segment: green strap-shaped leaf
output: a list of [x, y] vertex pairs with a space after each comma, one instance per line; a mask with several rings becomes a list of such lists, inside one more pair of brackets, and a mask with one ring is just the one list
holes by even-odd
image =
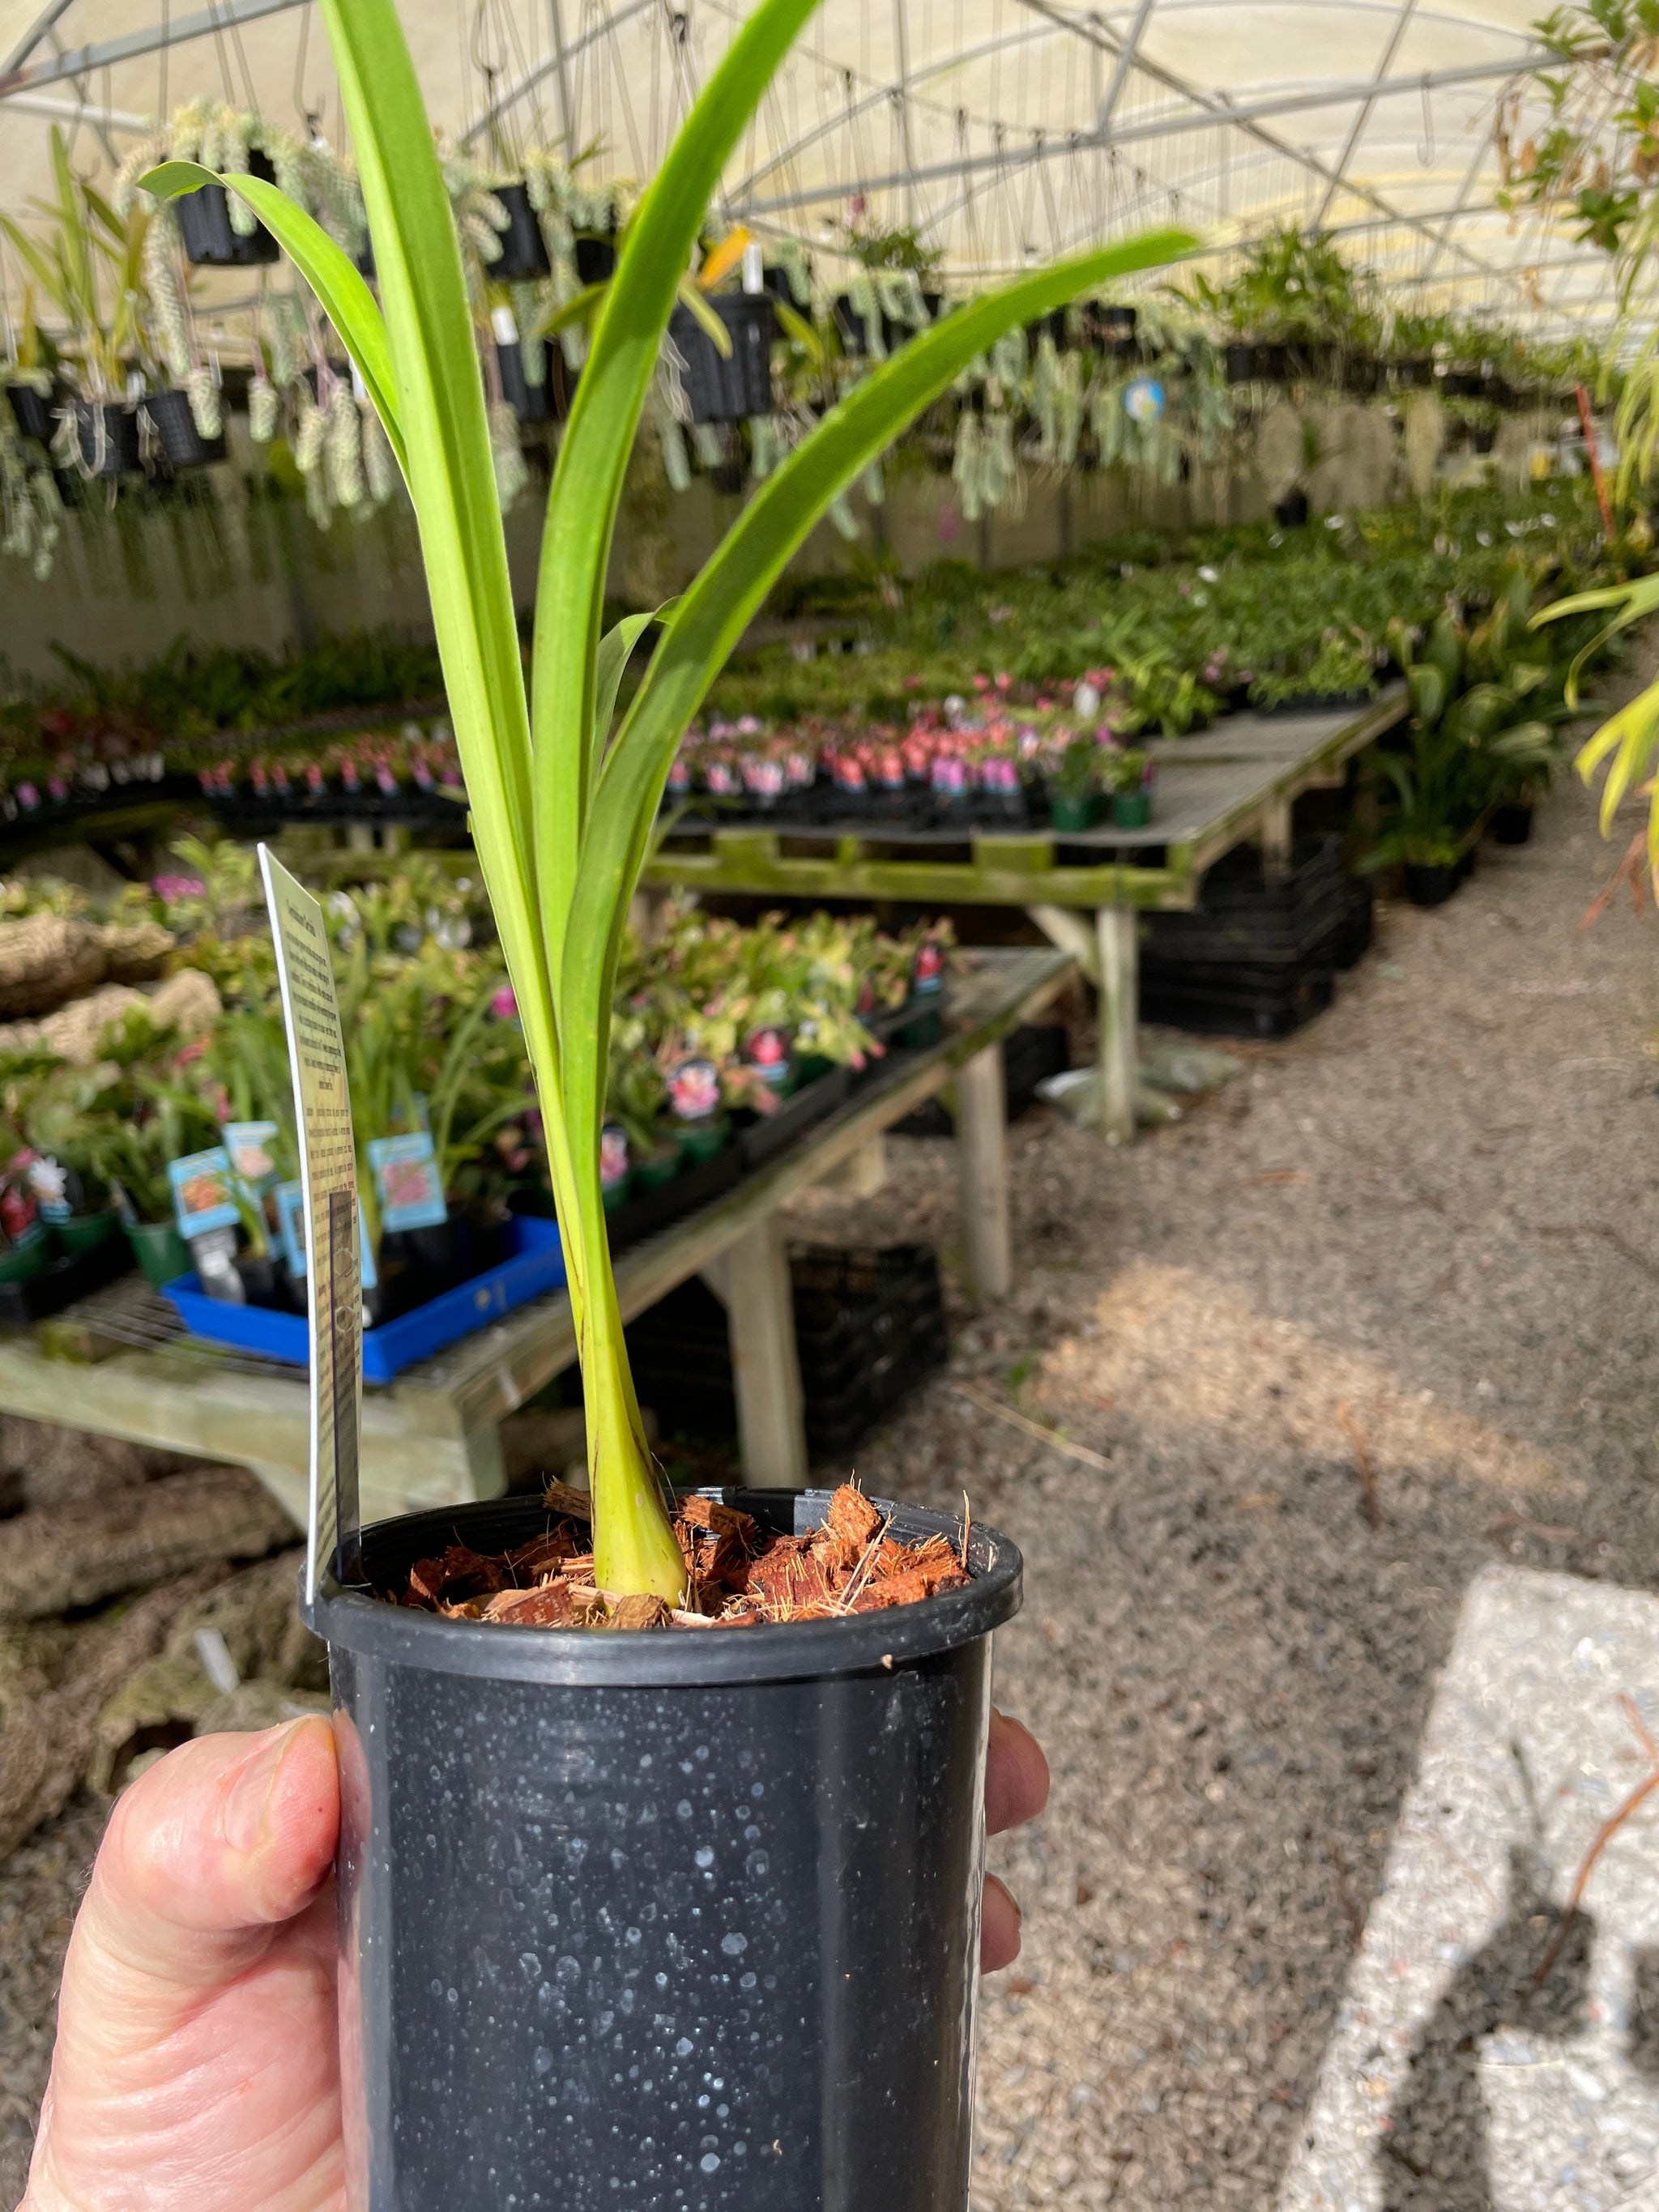
[[672, 615], [653, 662], [598, 777], [572, 904], [568, 949], [556, 973], [566, 1051], [566, 1109], [578, 1154], [596, 1136], [603, 1110], [605, 1063], [602, 1036], [624, 916], [680, 737], [729, 653], [783, 568], [832, 503], [920, 413], [1007, 328], [1042, 316], [1107, 280], [1182, 258], [1195, 243], [1187, 234], [1163, 231], [1075, 258], [963, 307], [908, 343], [854, 389], [763, 485]]
[[594, 748], [596, 756], [602, 754], [608, 737], [622, 678], [638, 640], [651, 625], [660, 618], [662, 610], [626, 617], [602, 639], [596, 670]]
[[629, 228], [577, 388], [550, 494], [542, 545], [532, 670], [536, 765], [536, 842], [544, 930], [551, 971], [557, 975], [593, 776], [594, 693], [605, 580], [624, 476], [666, 327], [710, 200], [748, 120], [817, 0], [761, 0], [741, 28], [679, 131]]
[[337, 244], [310, 216], [270, 181], [242, 173], [216, 173], [194, 162], [171, 160], [139, 178], [139, 187], [160, 200], [170, 200], [216, 183], [246, 200], [300, 270], [356, 366], [403, 473], [407, 477], [408, 466], [391, 349], [384, 319], [364, 277]]

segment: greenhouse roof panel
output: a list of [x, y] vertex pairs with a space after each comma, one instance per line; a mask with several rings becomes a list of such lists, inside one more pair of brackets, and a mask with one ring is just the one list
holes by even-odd
[[[763, 104], [725, 182], [726, 211], [763, 233], [795, 232], [833, 266], [848, 227], [913, 228], [959, 273], [1003, 270], [1146, 223], [1178, 221], [1204, 234], [1212, 263], [1276, 220], [1330, 228], [1411, 305], [1449, 305], [1540, 327], [1612, 313], [1611, 264], [1536, 214], [1515, 222], [1494, 206], [1499, 169], [1492, 130], [1501, 100], [1519, 98], [1522, 118], [1545, 111], [1534, 76], [1535, 0], [1129, 0], [1089, 9], [1068, 0], [826, 0]], [[748, 10], [732, 0], [410, 0], [402, 9], [434, 118], [452, 137], [510, 165], [526, 142], [596, 147], [592, 174], [649, 176], [683, 113]], [[342, 137], [325, 34], [309, 0], [0, 0], [0, 168], [14, 209], [42, 186], [52, 121], [70, 132], [77, 165], [109, 167], [151, 115], [200, 94], [222, 96]]]

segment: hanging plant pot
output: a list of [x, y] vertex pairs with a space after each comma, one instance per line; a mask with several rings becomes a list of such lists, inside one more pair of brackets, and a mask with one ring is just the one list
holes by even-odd
[[769, 413], [773, 404], [770, 352], [777, 325], [774, 301], [767, 296], [740, 294], [714, 298], [708, 302], [726, 328], [733, 346], [730, 359], [722, 356], [696, 317], [686, 307], [677, 307], [670, 319], [669, 334], [684, 362], [684, 385], [694, 421], [701, 422], [735, 422]]
[[11, 383], [7, 387], [10, 406], [21, 435], [49, 446], [57, 431], [57, 409], [52, 395], [41, 393], [27, 384]]
[[1254, 347], [1254, 374], [1256, 379], [1269, 382], [1283, 383], [1289, 378], [1291, 372], [1290, 348], [1285, 344], [1275, 343], [1267, 344], [1258, 344]]
[[552, 380], [551, 347], [543, 341], [544, 374], [541, 383], [532, 386], [526, 376], [520, 341], [516, 337], [508, 342], [495, 341], [496, 359], [503, 398], [522, 422], [540, 422], [554, 419], [554, 389]]
[[1138, 309], [1131, 305], [1096, 306], [1090, 316], [1093, 334], [1105, 352], [1113, 357], [1124, 358], [1138, 352]]
[[580, 235], [574, 240], [574, 256], [579, 282], [585, 287], [607, 282], [615, 271], [619, 250], [613, 233], [610, 236]]
[[1297, 489], [1275, 505], [1273, 511], [1274, 520], [1281, 529], [1299, 529], [1306, 526], [1310, 519], [1310, 503], [1305, 491]]
[[[1000, 1535], [974, 1527], [966, 1588], [876, 1613], [745, 1630], [589, 1632], [451, 1620], [325, 1582], [306, 1618], [329, 1644], [342, 1771], [339, 1887], [347, 2141], [362, 2146], [363, 2203], [477, 2212], [556, 2201], [575, 2212], [623, 2204], [757, 2212], [825, 2205], [960, 2212], [968, 2193], [991, 1631], [1018, 1608], [1022, 1562]], [[492, 1553], [540, 1535], [547, 1523], [539, 1498], [465, 1505], [381, 1524], [363, 1538], [360, 1575], [375, 1590], [400, 1587], [412, 1563], [459, 1541]], [[711, 1492], [783, 1534], [821, 1525], [828, 1492]], [[964, 1541], [961, 1524], [907, 1505], [881, 1506], [896, 1540]]]
[[1254, 380], [1256, 374], [1256, 349], [1249, 343], [1239, 342], [1228, 344], [1225, 352], [1225, 371], [1228, 382], [1235, 386], [1247, 384]]
[[1395, 362], [1390, 365], [1390, 373], [1395, 383], [1403, 389], [1430, 389], [1435, 382], [1435, 364], [1431, 357]]
[[1494, 451], [1497, 434], [1496, 428], [1491, 425], [1476, 425], [1472, 433], [1473, 449], [1477, 455], [1489, 455]]
[[492, 191], [509, 217], [507, 229], [497, 234], [501, 247], [500, 255], [487, 264], [490, 278], [505, 282], [533, 280], [550, 274], [550, 264], [538, 216], [530, 199], [527, 188], [522, 182], [494, 186]]
[[1485, 396], [1486, 386], [1479, 374], [1465, 371], [1450, 371], [1444, 376], [1443, 388], [1444, 396], [1449, 398], [1480, 398]]
[[1034, 350], [1044, 335], [1051, 337], [1056, 348], [1062, 350], [1066, 348], [1067, 333], [1066, 312], [1062, 307], [1025, 325], [1025, 335], [1029, 344]]
[[[280, 248], [275, 237], [261, 223], [246, 237], [236, 230], [230, 219], [230, 204], [225, 186], [212, 183], [173, 201], [186, 258], [196, 266], [242, 268], [271, 264], [280, 258]], [[248, 174], [274, 185], [276, 173], [267, 155], [256, 149], [249, 155]]]
[[74, 405], [80, 454], [85, 473], [94, 477], [112, 477], [141, 471], [139, 432], [136, 409], [125, 404], [95, 403], [76, 400]]
[[223, 434], [210, 440], [203, 438], [196, 426], [187, 393], [176, 388], [146, 395], [140, 405], [168, 465], [174, 471], [205, 465], [225, 459], [227, 448]]
[[1356, 396], [1371, 396], [1377, 391], [1382, 380], [1382, 365], [1373, 358], [1352, 357], [1346, 362], [1344, 375], [1344, 381], [1346, 390]]

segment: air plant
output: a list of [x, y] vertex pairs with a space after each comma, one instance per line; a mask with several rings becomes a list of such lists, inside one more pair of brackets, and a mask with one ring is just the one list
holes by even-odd
[[[611, 1266], [600, 1172], [613, 981], [629, 907], [678, 742], [727, 657], [787, 563], [837, 495], [999, 335], [1121, 273], [1163, 263], [1191, 248], [1182, 234], [1156, 234], [1080, 256], [963, 307], [863, 380], [760, 487], [702, 572], [671, 608], [601, 627], [607, 564], [629, 459], [657, 368], [661, 337], [694, 255], [706, 208], [753, 112], [817, 0], [763, 0], [749, 13], [641, 200], [597, 319], [549, 495], [537, 605], [532, 695], [526, 698], [465, 279], [433, 137], [393, 0], [323, 0], [346, 113], [359, 163], [385, 316], [344, 252], [274, 185], [169, 162], [143, 180], [164, 199], [217, 180], [246, 198], [308, 280], [354, 361], [408, 483], [418, 520], [437, 636], [479, 854], [537, 1084], [584, 1380], [598, 1583], [608, 1590], [679, 1600], [685, 1574], [643, 1434]], [[624, 665], [653, 621], [661, 629], [647, 672], [619, 719], [616, 708]]]

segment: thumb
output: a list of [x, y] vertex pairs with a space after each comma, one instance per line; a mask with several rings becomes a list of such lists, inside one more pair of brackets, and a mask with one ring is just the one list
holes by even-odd
[[210, 1735], [183, 1747], [148, 1771], [119, 1800], [98, 1856], [71, 1948], [82, 1972], [99, 1965], [123, 1981], [141, 1977], [183, 1994], [206, 1990], [238, 1975], [263, 1954], [277, 1929], [309, 1905], [328, 1876], [337, 1842], [339, 1802], [333, 1731], [325, 1717], [312, 1716], [263, 1733]]

